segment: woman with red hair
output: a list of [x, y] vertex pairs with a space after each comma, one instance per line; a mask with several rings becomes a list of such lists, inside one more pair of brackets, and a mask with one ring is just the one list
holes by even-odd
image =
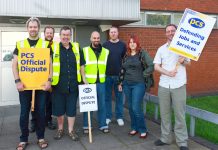
[[137, 37], [136, 36], [132, 36], [129, 40], [127, 46], [127, 51], [123, 61], [122, 68], [120, 75], [120, 83], [118, 87], [120, 91], [124, 90], [125, 95], [128, 102], [129, 111], [131, 122], [131, 130], [129, 133], [130, 136], [134, 136], [138, 133], [140, 133], [139, 137], [145, 139], [147, 136], [147, 130], [144, 118], [143, 109], [142, 110], [143, 99], [145, 92], [146, 88], [145, 81], [145, 77], [143, 76], [149, 75], [153, 72], [154, 68], [153, 63], [153, 61], [146, 51], [141, 49], [139, 41]]

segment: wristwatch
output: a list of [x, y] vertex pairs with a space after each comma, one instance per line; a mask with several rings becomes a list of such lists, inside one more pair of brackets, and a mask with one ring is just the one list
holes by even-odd
[[20, 78], [19, 78], [15, 80], [15, 83], [17, 83], [21, 82]]

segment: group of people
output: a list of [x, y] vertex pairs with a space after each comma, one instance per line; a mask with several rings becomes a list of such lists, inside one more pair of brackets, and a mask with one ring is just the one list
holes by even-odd
[[[158, 93], [160, 101], [161, 119], [161, 138], [153, 143], [157, 146], [161, 146], [172, 142], [171, 111], [171, 102], [174, 109], [176, 120], [174, 130], [176, 136], [176, 140], [181, 150], [187, 150], [187, 131], [185, 122], [186, 82], [186, 77], [185, 66], [190, 64], [190, 60], [168, 51], [168, 47], [176, 31], [176, 26], [171, 24], [166, 27], [166, 31], [167, 43], [158, 49], [157, 53], [154, 60], [150, 57], [147, 51], [141, 48], [139, 40], [136, 36], [131, 36], [126, 44], [119, 39], [117, 26], [109, 28], [109, 40], [102, 45], [100, 43], [100, 33], [97, 31], [93, 31], [90, 36], [90, 45], [81, 49], [78, 43], [71, 41], [72, 37], [72, 29], [68, 26], [63, 26], [60, 30], [60, 42], [53, 42], [54, 32], [54, 28], [50, 26], [46, 26], [44, 30], [45, 40], [39, 38], [40, 22], [38, 18], [32, 17], [26, 21], [26, 25], [29, 36], [27, 39], [17, 42], [16, 47], [14, 51], [12, 67], [16, 86], [19, 93], [19, 97], [21, 109], [20, 116], [20, 126], [21, 132], [20, 141], [17, 147], [18, 150], [22, 150], [26, 148], [28, 144], [29, 131], [36, 132], [39, 147], [43, 149], [48, 147], [48, 142], [44, 139], [45, 130], [45, 126], [52, 130], [57, 129], [54, 139], [59, 140], [64, 136], [64, 117], [66, 114], [68, 124], [67, 135], [74, 141], [79, 140], [79, 136], [75, 131], [74, 127], [76, 116], [76, 108], [78, 96], [78, 84], [96, 84], [98, 108], [97, 116], [98, 126], [99, 130], [105, 133], [110, 133], [109, 125], [113, 119], [112, 106], [112, 91], [114, 91], [115, 107], [115, 117], [119, 126], [124, 126], [123, 111], [123, 90], [128, 103], [129, 113], [131, 121], [131, 128], [128, 134], [132, 136], [139, 134], [140, 138], [144, 139], [148, 136], [148, 132], [144, 118], [143, 107], [143, 98], [146, 90], [145, 79], [153, 73], [154, 69], [161, 73]], [[25, 86], [19, 76], [19, 52], [21, 48], [50, 48], [50, 67], [48, 80], [43, 85], [43, 90], [36, 90], [35, 99], [35, 110], [32, 114], [31, 125], [30, 131], [28, 127], [32, 95], [32, 91], [24, 90]], [[83, 134], [89, 134], [87, 113], [83, 113]], [[57, 128], [52, 121], [51, 115], [57, 117]]]

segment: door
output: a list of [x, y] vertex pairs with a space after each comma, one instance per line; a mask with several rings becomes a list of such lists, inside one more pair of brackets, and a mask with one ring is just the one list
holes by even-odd
[[[7, 105], [12, 105], [19, 104], [19, 100], [18, 93], [15, 86], [14, 79], [12, 71], [12, 64], [13, 52], [15, 48], [16, 44], [16, 41], [22, 40], [28, 37], [28, 34], [26, 30], [26, 29], [25, 25], [24, 27], [0, 27], [0, 84], [1, 82], [0, 89], [0, 106]], [[54, 40], [59, 41], [59, 32], [60, 28], [55, 28], [56, 34], [55, 32], [55, 36]], [[44, 40], [44, 38], [43, 31], [42, 33], [41, 31], [41, 35]]]

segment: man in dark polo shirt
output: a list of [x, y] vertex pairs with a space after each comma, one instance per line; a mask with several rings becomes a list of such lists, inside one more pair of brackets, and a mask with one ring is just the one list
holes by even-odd
[[71, 27], [65, 26], [60, 29], [60, 38], [61, 42], [55, 45], [53, 52], [54, 52], [53, 57], [53, 73], [52, 90], [53, 88], [52, 95], [52, 110], [53, 110], [52, 114], [57, 117], [58, 129], [54, 139], [58, 140], [61, 139], [64, 134], [64, 115], [66, 114], [68, 122], [68, 135], [73, 141], [77, 141], [79, 138], [74, 129], [75, 118], [76, 114], [76, 107], [78, 95], [78, 85], [81, 80], [81, 75], [82, 73], [83, 83], [87, 83], [85, 79], [84, 72], [84, 63], [85, 65], [84, 57], [79, 48], [79, 43], [71, 43], [72, 32]]

